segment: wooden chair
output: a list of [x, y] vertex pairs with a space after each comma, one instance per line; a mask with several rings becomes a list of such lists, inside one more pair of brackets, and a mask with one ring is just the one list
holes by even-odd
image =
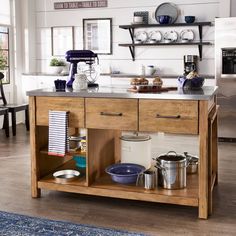
[[[11, 113], [12, 123], [12, 131], [14, 137], [16, 134], [16, 112], [23, 111], [25, 111], [25, 121], [26, 129], [29, 130], [29, 108], [28, 104], [8, 104], [6, 99], [5, 96], [2, 81], [3, 78], [0, 77], [0, 93], [1, 95], [0, 100], [4, 101], [2, 105], [0, 105], [0, 108], [7, 108], [9, 113]], [[4, 121], [3, 128], [7, 127], [7, 119], [4, 119]]]
[[8, 108], [0, 108], [0, 116], [3, 115], [4, 115], [4, 122], [3, 129], [5, 129], [6, 138], [7, 137], [9, 137], [9, 121]]

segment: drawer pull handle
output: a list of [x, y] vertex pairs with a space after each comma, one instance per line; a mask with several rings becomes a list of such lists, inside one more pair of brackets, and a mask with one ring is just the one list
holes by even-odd
[[105, 112], [101, 112], [100, 115], [107, 116], [121, 116], [124, 114], [120, 113], [113, 113]]
[[174, 119], [179, 119], [182, 117], [180, 115], [174, 116], [165, 116], [158, 114], [157, 113], [156, 118], [161, 118]]

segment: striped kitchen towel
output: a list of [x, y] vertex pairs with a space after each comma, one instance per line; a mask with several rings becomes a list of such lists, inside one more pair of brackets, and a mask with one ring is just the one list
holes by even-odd
[[68, 126], [69, 112], [67, 111], [61, 111], [49, 110], [49, 135], [48, 150], [48, 154], [50, 155], [61, 156], [65, 156], [65, 155], [69, 149], [68, 132]]

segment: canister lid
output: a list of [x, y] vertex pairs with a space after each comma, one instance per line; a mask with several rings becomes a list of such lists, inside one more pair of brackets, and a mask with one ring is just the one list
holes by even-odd
[[150, 140], [152, 138], [148, 135], [140, 135], [142, 136], [136, 135], [124, 135], [119, 138], [122, 140], [127, 141], [138, 142]]

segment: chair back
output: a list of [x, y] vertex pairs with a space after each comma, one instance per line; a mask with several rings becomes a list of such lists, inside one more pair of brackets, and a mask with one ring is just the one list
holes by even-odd
[[4, 76], [1, 72], [0, 75], [0, 100], [2, 100], [5, 107], [6, 104], [7, 106], [7, 101], [5, 95], [3, 87], [2, 78], [3, 80]]

